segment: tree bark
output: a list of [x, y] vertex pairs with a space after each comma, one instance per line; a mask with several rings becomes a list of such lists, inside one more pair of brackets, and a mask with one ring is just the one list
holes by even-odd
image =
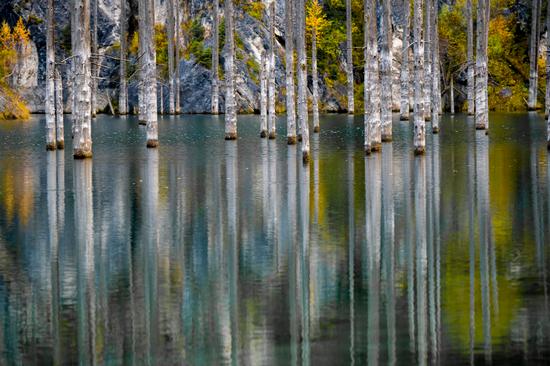
[[213, 9], [213, 38], [212, 61], [211, 77], [212, 87], [212, 93], [211, 100], [212, 114], [218, 115], [219, 111], [219, 0], [214, 0]]
[[531, 32], [530, 39], [530, 45], [529, 58], [530, 62], [529, 83], [528, 106], [528, 110], [537, 110], [538, 69], [538, 52], [540, 28], [540, 6], [541, 8], [540, 0], [532, 0]]
[[433, 70], [432, 95], [432, 133], [439, 133], [440, 128], [439, 126], [440, 122], [441, 104], [440, 79], [439, 49], [438, 15], [438, 0], [429, 0], [433, 19], [433, 24], [431, 40], [432, 44], [432, 62]]
[[400, 120], [409, 120], [410, 116], [410, 108], [409, 104], [410, 96], [410, 85], [409, 62], [410, 32], [410, 0], [404, 0], [403, 10], [404, 18], [403, 32], [402, 53], [402, 59], [400, 77], [401, 88], [400, 93]]
[[145, 67], [145, 56], [144, 35], [146, 24], [145, 20], [146, 14], [145, 2], [149, 0], [139, 0], [138, 5], [138, 26], [139, 30], [138, 37], [138, 74], [139, 78], [138, 89], [138, 123], [141, 125], [146, 125], [145, 85], [146, 83], [145, 76], [146, 78]]
[[225, 0], [225, 45], [226, 49], [225, 66], [225, 82], [226, 86], [225, 101], [225, 140], [233, 140], [237, 139], [237, 116], [235, 96], [234, 63], [234, 35], [233, 0]]
[[263, 138], [267, 137], [268, 133], [267, 124], [268, 100], [267, 93], [267, 75], [268, 75], [266, 54], [265, 51], [262, 51], [261, 59], [260, 80], [260, 119], [261, 123], [260, 128], [260, 137]]
[[46, 88], [45, 92], [46, 132], [46, 150], [55, 150], [56, 146], [55, 105], [55, 59], [54, 36], [54, 0], [48, 0], [47, 17], [46, 42]]
[[377, 35], [376, 0], [365, 0], [364, 6], [365, 48], [364, 54], [365, 62], [364, 99], [365, 106], [364, 111], [365, 137], [364, 145], [365, 153], [369, 155], [371, 151], [380, 151], [382, 138], [381, 120], [380, 82], [378, 52]]
[[295, 95], [294, 72], [294, 34], [293, 30], [294, 24], [294, 18], [293, 14], [294, 0], [285, 0], [285, 54], [286, 98], [287, 131], [287, 142], [289, 145], [296, 144], [296, 112]]
[[127, 74], [127, 37], [128, 39], [127, 30], [127, 23], [126, 0], [120, 0], [121, 11], [120, 18], [120, 27], [121, 31], [120, 38], [120, 70], [119, 68], [120, 76], [119, 103], [119, 115], [126, 115], [128, 112], [128, 97]]
[[157, 104], [156, 55], [154, 37], [154, 23], [155, 19], [154, 10], [154, 0], [141, 0], [139, 5], [144, 7], [144, 18], [140, 20], [140, 29], [144, 30], [140, 35], [143, 39], [144, 54], [143, 55], [144, 62], [143, 63], [144, 68], [143, 72], [144, 80], [144, 98], [145, 115], [147, 130], [147, 147], [152, 148], [157, 147], [159, 143], [158, 139]]
[[268, 73], [269, 77], [268, 88], [268, 107], [269, 111], [268, 116], [268, 121], [269, 139], [274, 139], [276, 136], [276, 107], [275, 109], [276, 97], [275, 72], [275, 35], [274, 31], [275, 23], [275, 1], [273, 0], [269, 3], [268, 10], [269, 32], [269, 38]]
[[425, 21], [424, 23], [425, 31], [423, 35], [424, 49], [424, 71], [425, 75], [424, 92], [424, 116], [426, 121], [431, 121], [431, 109], [432, 87], [431, 87], [433, 79], [432, 71], [431, 58], [432, 59], [430, 38], [431, 34], [432, 23], [430, 7], [429, 2], [432, 0], [424, 0], [424, 7]]
[[[168, 90], [168, 113], [171, 115], [175, 114], [175, 59], [175, 24], [174, 5], [173, 0], [167, 0], [167, 36], [168, 40], [167, 44], [168, 60], [168, 79], [169, 83]], [[163, 109], [161, 107], [161, 112]]]
[[550, 1], [548, 1], [547, 9], [546, 22], [547, 35], [546, 40], [546, 84], [545, 105], [545, 116], [548, 117], [550, 112]]
[[91, 112], [92, 118], [95, 118], [97, 109], [98, 78], [99, 70], [98, 63], [99, 65], [98, 48], [98, 30], [97, 26], [98, 20], [98, 0], [92, 0], [93, 7], [92, 10], [92, 21], [91, 54], [91, 97]]
[[467, 0], [466, 5], [467, 36], [467, 95], [468, 111], [468, 115], [475, 115], [475, 94], [474, 90], [475, 84], [475, 76], [474, 49], [473, 45], [474, 41], [473, 23], [472, 0]]
[[455, 110], [454, 91], [454, 78], [455, 77], [451, 76], [450, 85], [450, 110], [451, 114], [455, 115]]
[[425, 153], [425, 123], [424, 106], [425, 102], [424, 87], [424, 41], [422, 38], [422, 22], [423, 0], [414, 0], [413, 32], [414, 36], [414, 113], [414, 152], [417, 156]]
[[175, 21], [175, 84], [175, 113], [180, 115], [181, 111], [181, 102], [180, 73], [180, 54], [181, 36], [180, 11], [179, 0], [174, 0], [176, 4]]
[[297, 0], [296, 3], [297, 46], [298, 66], [298, 118], [300, 126], [300, 131], [302, 142], [302, 158], [304, 163], [309, 162], [310, 152], [308, 116], [307, 95], [307, 61], [305, 35], [305, 0]]
[[352, 9], [351, 0], [346, 0], [346, 63], [347, 85], [347, 90], [348, 114], [354, 114], [355, 109], [354, 106], [354, 85], [353, 62], [353, 53], [352, 30]]
[[63, 103], [63, 88], [61, 75], [56, 67], [55, 74], [55, 92], [56, 108], [56, 144], [58, 149], [64, 149], [64, 114]]
[[319, 113], [319, 92], [318, 81], [317, 58], [317, 33], [315, 29], [312, 32], [312, 69], [312, 97], [313, 127], [313, 132], [317, 134], [320, 130]]
[[72, 39], [72, 47], [74, 67], [74, 84], [73, 88], [74, 98], [73, 123], [74, 127], [73, 150], [73, 155], [75, 159], [89, 158], [92, 157], [91, 118], [91, 97], [90, 40], [91, 36], [90, 29], [90, 0], [74, 0], [73, 5]]
[[484, 130], [488, 130], [489, 126], [488, 113], [488, 99], [487, 84], [488, 80], [487, 57], [488, 31], [489, 14], [490, 8], [488, 5], [488, 0], [478, 0], [477, 19], [477, 41], [476, 64], [476, 100], [475, 111], [476, 115], [475, 119], [476, 123], [476, 129]]
[[382, 135], [382, 142], [388, 142], [392, 140], [392, 68], [392, 33], [391, 10], [391, 0], [382, 0], [382, 19], [380, 31], [381, 44], [380, 51], [380, 69], [381, 101], [381, 113]]

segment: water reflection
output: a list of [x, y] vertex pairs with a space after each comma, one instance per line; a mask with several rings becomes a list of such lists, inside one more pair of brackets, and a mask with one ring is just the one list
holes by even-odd
[[304, 167], [296, 146], [287, 146], [285, 140], [257, 140], [255, 117], [244, 116], [240, 141], [215, 143], [210, 140], [224, 124], [203, 116], [166, 119], [160, 126], [166, 144], [155, 150], [144, 150], [134, 120], [96, 119], [94, 140], [97, 144], [93, 161], [75, 161], [63, 151], [34, 153], [32, 141], [41, 147], [42, 129], [31, 121], [23, 130], [13, 129], [22, 145], [0, 145], [0, 364], [341, 364], [431, 364], [544, 363], [549, 358], [548, 241], [550, 234], [550, 163], [543, 139], [544, 121], [533, 120], [521, 128], [513, 115], [495, 116], [491, 136], [474, 132], [472, 122], [460, 116], [442, 122], [442, 133], [428, 138], [425, 157], [411, 155], [409, 124], [394, 123], [394, 142], [383, 145], [381, 153], [365, 157], [361, 147], [362, 123], [346, 116], [326, 118], [324, 132], [312, 137], [312, 162]]

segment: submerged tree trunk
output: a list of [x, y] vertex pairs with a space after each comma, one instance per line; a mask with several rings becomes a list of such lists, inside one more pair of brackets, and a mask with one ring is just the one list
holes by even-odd
[[467, 38], [467, 93], [468, 115], [474, 115], [475, 111], [475, 79], [474, 74], [475, 74], [474, 51], [473, 17], [472, 4], [472, 0], [467, 0], [466, 5]]
[[268, 121], [269, 139], [274, 139], [276, 136], [276, 110], [275, 106], [276, 98], [275, 71], [275, 35], [274, 31], [275, 23], [275, 1], [271, 1], [268, 8], [269, 34], [268, 74], [269, 78], [268, 85], [268, 106], [269, 110], [268, 117]]
[[425, 75], [424, 90], [424, 107], [423, 105], [424, 112], [424, 116], [426, 121], [431, 121], [431, 99], [432, 87], [431, 87], [433, 79], [432, 71], [431, 58], [432, 57], [431, 50], [431, 45], [430, 40], [432, 24], [431, 13], [429, 10], [430, 8], [429, 2], [432, 0], [424, 0], [424, 8], [425, 20], [424, 24], [425, 30], [423, 35], [424, 53], [424, 71]]
[[365, 0], [364, 18], [365, 28], [364, 36], [365, 38], [365, 68], [364, 93], [364, 100], [365, 104], [364, 108], [365, 138], [364, 145], [365, 153], [369, 155], [371, 151], [380, 151], [382, 138], [381, 120], [380, 82], [377, 37], [376, 0]]
[[92, 10], [92, 21], [91, 54], [91, 98], [91, 112], [92, 118], [95, 118], [97, 109], [98, 78], [99, 74], [99, 70], [98, 63], [99, 65], [98, 48], [98, 30], [97, 26], [98, 20], [98, 4], [99, 0], [92, 0], [93, 7]]
[[211, 83], [212, 81], [211, 109], [212, 114], [218, 115], [219, 111], [219, 45], [219, 0], [214, 0], [213, 9], [213, 37], [212, 56]]
[[380, 30], [381, 41], [380, 56], [380, 69], [381, 101], [381, 110], [382, 138], [382, 142], [388, 142], [392, 140], [392, 57], [392, 34], [391, 11], [391, 0], [382, 0], [382, 20]]
[[56, 67], [55, 74], [55, 94], [56, 108], [56, 144], [58, 149], [64, 149], [64, 128], [63, 91], [62, 79], [58, 69]]
[[126, 115], [128, 112], [128, 97], [127, 74], [127, 21], [126, 4], [126, 0], [121, 0], [120, 3], [121, 8], [120, 19], [120, 27], [121, 31], [120, 36], [120, 66], [119, 70], [120, 76], [119, 103], [119, 115]]
[[298, 118], [300, 126], [300, 132], [302, 140], [302, 157], [304, 162], [308, 162], [310, 154], [309, 133], [308, 117], [307, 94], [307, 61], [305, 35], [305, 0], [297, 0], [296, 5], [297, 45], [298, 67]]
[[476, 93], [475, 118], [476, 128], [481, 130], [488, 129], [489, 125], [488, 114], [488, 106], [487, 83], [488, 79], [487, 58], [488, 31], [489, 15], [489, 11], [488, 0], [478, 0], [477, 19], [477, 41], [476, 64]]
[[348, 114], [354, 114], [354, 86], [353, 63], [353, 53], [352, 30], [352, 9], [351, 0], [346, 0], [346, 63], [347, 85], [347, 90]]
[[74, 0], [73, 5], [73, 20], [71, 23], [73, 60], [74, 64], [74, 84], [73, 88], [74, 98], [73, 123], [74, 127], [73, 150], [74, 158], [79, 159], [92, 157], [91, 120], [91, 81], [90, 58], [90, 0]]
[[319, 113], [319, 92], [318, 81], [317, 58], [317, 33], [315, 29], [312, 32], [312, 69], [312, 101], [313, 123], [313, 132], [317, 134], [320, 130]]
[[285, 0], [285, 59], [286, 63], [285, 67], [286, 85], [286, 100], [287, 134], [287, 142], [289, 145], [296, 144], [296, 112], [295, 95], [294, 72], [294, 34], [293, 29], [294, 25], [293, 6], [293, 0]]
[[226, 86], [225, 101], [225, 140], [233, 140], [237, 139], [237, 116], [235, 96], [234, 63], [234, 35], [233, 0], [225, 0], [225, 45], [226, 49], [225, 66], [225, 82]]
[[139, 29], [138, 38], [138, 74], [139, 78], [138, 87], [138, 123], [141, 125], [146, 125], [145, 85], [146, 83], [145, 76], [146, 78], [145, 67], [145, 50], [144, 43], [145, 21], [146, 15], [145, 2], [149, 0], [139, 0], [138, 7], [138, 25]]
[[529, 110], [537, 110], [538, 70], [538, 51], [540, 27], [540, 0], [532, 0], [531, 32], [530, 39], [530, 45], [529, 58], [530, 62], [529, 83], [528, 106]]
[[180, 12], [180, 7], [179, 0], [174, 0], [176, 5], [175, 10], [175, 72], [175, 113], [180, 115], [181, 111], [181, 103], [180, 96], [181, 98], [180, 89], [180, 49], [181, 35]]
[[56, 146], [55, 105], [55, 59], [54, 36], [54, 0], [48, 0], [46, 38], [46, 85], [45, 94], [46, 140], [46, 150], [55, 150]]
[[424, 105], [425, 101], [424, 96], [424, 42], [422, 38], [422, 20], [423, 0], [414, 0], [413, 30], [414, 38], [414, 113], [414, 153], [417, 155], [424, 154], [425, 150], [425, 124]]
[[158, 110], [159, 114], [163, 115], [165, 110], [164, 107], [164, 93], [163, 95], [164, 90], [162, 82], [159, 81], [158, 83], [159, 99], [159, 103]]
[[260, 138], [266, 138], [268, 133], [267, 126], [267, 115], [268, 111], [267, 92], [267, 77], [268, 73], [267, 66], [267, 61], [265, 51], [262, 51], [261, 59], [260, 74]]
[[154, 0], [141, 0], [139, 5], [144, 7], [144, 19], [140, 19], [140, 29], [144, 30], [140, 35], [143, 39], [144, 55], [143, 53], [144, 63], [144, 96], [145, 116], [147, 128], [147, 147], [152, 148], [157, 147], [159, 143], [158, 138], [157, 106], [156, 69], [156, 55], [154, 39], [154, 23], [155, 19], [154, 12]]
[[454, 90], [454, 78], [455, 77], [451, 76], [450, 85], [450, 110], [451, 114], [455, 115], [455, 109]]
[[410, 116], [410, 108], [409, 104], [410, 96], [410, 85], [409, 62], [410, 32], [410, 0], [404, 0], [403, 11], [404, 17], [402, 51], [402, 59], [400, 77], [400, 82], [401, 86], [400, 91], [400, 120], [409, 120]]
[[[175, 59], [175, 24], [174, 5], [173, 0], [167, 0], [167, 35], [168, 69], [168, 113], [171, 115], [175, 114]], [[163, 111], [163, 108], [160, 109]]]
[[440, 128], [439, 125], [440, 121], [441, 105], [440, 78], [439, 51], [438, 13], [438, 0], [429, 0], [433, 19], [433, 26], [431, 39], [432, 43], [432, 61], [433, 71], [432, 94], [432, 133], [439, 133]]

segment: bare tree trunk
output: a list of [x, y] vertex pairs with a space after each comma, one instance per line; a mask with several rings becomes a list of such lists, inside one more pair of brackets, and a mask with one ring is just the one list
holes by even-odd
[[56, 150], [56, 144], [55, 107], [55, 59], [54, 36], [54, 0], [48, 0], [47, 17], [46, 42], [46, 88], [45, 92], [46, 96], [45, 100], [46, 126], [46, 150]]
[[268, 133], [267, 126], [267, 121], [268, 117], [267, 114], [268, 110], [267, 84], [267, 73], [268, 75], [267, 65], [266, 52], [262, 51], [261, 59], [260, 80], [260, 119], [261, 123], [260, 128], [260, 137], [263, 138], [267, 137]]
[[400, 120], [409, 120], [410, 112], [409, 99], [410, 101], [410, 84], [409, 61], [410, 33], [410, 0], [404, 0], [403, 10], [404, 18], [402, 52], [402, 58], [400, 78], [401, 85], [400, 102]]
[[450, 108], [451, 114], [455, 115], [455, 109], [454, 90], [454, 78], [455, 77], [451, 76], [450, 85]]
[[237, 139], [237, 116], [235, 96], [234, 58], [234, 29], [233, 0], [225, 0], [225, 45], [226, 49], [225, 66], [225, 82], [226, 86], [225, 105], [225, 140], [233, 140]]
[[364, 84], [365, 106], [364, 108], [365, 112], [365, 139], [364, 146], [366, 155], [372, 151], [380, 151], [382, 138], [381, 119], [380, 82], [378, 53], [377, 34], [376, 0], [365, 0], [364, 20], [365, 24], [365, 76]]
[[545, 106], [545, 117], [548, 117], [550, 113], [550, 1], [548, 1], [547, 9], [546, 22], [547, 33], [546, 42], [546, 85]]
[[430, 41], [432, 22], [429, 1], [431, 0], [424, 0], [424, 7], [425, 21], [424, 23], [425, 31], [423, 35], [424, 47], [424, 69], [425, 75], [424, 90], [424, 116], [426, 121], [431, 121], [431, 95], [432, 89], [431, 85], [433, 78], [432, 72], [431, 57], [432, 57], [431, 50], [431, 45]]
[[[167, 33], [168, 43], [167, 47], [168, 57], [168, 76], [169, 80], [168, 93], [169, 94], [168, 101], [168, 113], [171, 115], [175, 114], [175, 70], [174, 61], [175, 55], [175, 24], [174, 5], [173, 0], [167, 0]], [[161, 96], [162, 94], [162, 86], [161, 88]], [[160, 109], [163, 111], [163, 108]]]
[[62, 79], [58, 69], [56, 67], [55, 74], [55, 83], [56, 115], [56, 144], [58, 149], [64, 149], [64, 130], [63, 91]]
[[269, 139], [274, 139], [276, 136], [276, 107], [275, 109], [276, 97], [275, 72], [275, 35], [274, 31], [275, 21], [275, 1], [270, 1], [268, 8], [269, 35], [268, 76], [269, 76], [268, 87], [268, 107], [269, 111], [268, 116], [268, 121]]
[[139, 0], [138, 5], [138, 25], [139, 29], [138, 38], [138, 73], [139, 77], [138, 90], [138, 123], [141, 125], [146, 125], [145, 84], [146, 84], [145, 61], [145, 57], [144, 34], [146, 25], [145, 21], [146, 15], [145, 2], [149, 0]]
[[382, 142], [388, 142], [392, 140], [392, 60], [392, 34], [391, 11], [391, 0], [382, 0], [382, 20], [380, 30], [381, 45], [380, 52], [380, 69], [381, 101], [381, 113], [382, 135]]
[[286, 103], [287, 125], [287, 143], [290, 145], [296, 144], [296, 112], [295, 95], [294, 72], [294, 34], [293, 30], [294, 22], [294, 14], [293, 10], [294, 6], [294, 0], [285, 0], [285, 59], [286, 63], [285, 67], [286, 85]]
[[159, 145], [158, 136], [157, 106], [156, 55], [154, 39], [154, 23], [155, 19], [154, 10], [154, 0], [141, 0], [139, 5], [144, 7], [144, 19], [140, 19], [141, 26], [139, 28], [144, 30], [140, 35], [143, 39], [144, 52], [143, 56], [144, 60], [144, 71], [143, 69], [144, 79], [145, 114], [147, 129], [147, 148], [154, 148]]
[[98, 52], [98, 39], [97, 35], [98, 31], [97, 25], [98, 21], [98, 0], [92, 0], [93, 7], [92, 10], [92, 23], [91, 54], [91, 112], [92, 118], [95, 118], [97, 109], [98, 78], [99, 70], [98, 65], [99, 61]]
[[488, 0], [478, 0], [477, 19], [477, 41], [476, 64], [476, 102], [475, 111], [476, 129], [484, 130], [488, 130], [489, 126], [488, 113], [488, 106], [487, 83], [488, 79], [487, 58], [488, 29], [489, 15], [489, 11]]
[[532, 0], [531, 32], [530, 39], [530, 45], [529, 58], [530, 62], [529, 83], [528, 108], [530, 110], [537, 110], [538, 69], [538, 51], [540, 27], [540, 6], [541, 8], [540, 0]]
[[302, 140], [302, 154], [303, 162], [305, 163], [309, 161], [310, 151], [308, 118], [307, 93], [307, 62], [305, 38], [305, 0], [297, 0], [296, 5], [297, 42], [298, 70], [298, 118], [300, 126], [300, 132]]
[[439, 126], [440, 122], [441, 104], [440, 79], [439, 49], [438, 15], [438, 0], [429, 0], [433, 19], [433, 26], [431, 39], [432, 45], [432, 60], [433, 70], [432, 95], [432, 132], [436, 134], [439, 133], [440, 128]]
[[348, 114], [354, 114], [354, 85], [353, 62], [353, 53], [352, 30], [352, 19], [351, 0], [346, 0], [346, 63], [347, 85], [347, 90]]
[[164, 90], [162, 82], [159, 81], [158, 83], [159, 97], [159, 111], [158, 109], [159, 114], [163, 115], [164, 113], [164, 97], [163, 92]]
[[127, 28], [127, 23], [126, 0], [120, 0], [121, 11], [120, 16], [120, 27], [121, 31], [120, 38], [120, 79], [119, 102], [119, 115], [126, 115], [128, 112], [128, 97], [127, 74]]
[[424, 41], [422, 38], [422, 22], [423, 0], [414, 0], [413, 30], [414, 40], [414, 113], [414, 152], [417, 156], [425, 153], [425, 123], [424, 106], [425, 102], [424, 87]]
[[312, 92], [313, 100], [312, 98], [313, 126], [313, 132], [317, 134], [320, 130], [319, 113], [319, 94], [318, 81], [317, 58], [317, 33], [315, 29], [312, 32], [312, 69]]
[[179, 0], [175, 0], [176, 4], [176, 10], [175, 15], [176, 19], [175, 34], [175, 92], [175, 113], [180, 115], [181, 111], [181, 103], [180, 72], [180, 55], [181, 35], [180, 12]]
[[475, 94], [474, 90], [475, 86], [475, 77], [474, 48], [473, 44], [474, 42], [473, 23], [472, 0], [467, 0], [466, 5], [467, 36], [467, 93], [468, 115], [475, 115]]
[[212, 60], [211, 79], [212, 85], [212, 93], [211, 100], [212, 114], [219, 114], [219, 47], [219, 0], [214, 0], [213, 9], [213, 39]]
[[90, 158], [92, 156], [91, 121], [91, 93], [90, 46], [90, 0], [74, 0], [73, 5], [73, 22], [71, 23], [72, 31], [72, 47], [74, 67], [74, 84], [73, 88], [74, 98], [73, 123], [74, 124], [73, 155], [75, 159]]

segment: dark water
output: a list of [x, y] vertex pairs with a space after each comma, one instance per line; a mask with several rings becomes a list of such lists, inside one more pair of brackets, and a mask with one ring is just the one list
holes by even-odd
[[394, 143], [384, 144], [381, 153], [365, 158], [362, 151], [362, 117], [324, 116], [320, 135], [312, 136], [312, 162], [304, 169], [296, 147], [287, 147], [282, 126], [275, 142], [258, 139], [258, 117], [244, 116], [239, 119], [240, 140], [226, 143], [223, 138], [223, 117], [195, 116], [160, 120], [160, 149], [145, 149], [145, 130], [135, 120], [100, 117], [93, 124], [94, 160], [73, 161], [71, 151], [45, 152], [43, 118], [24, 123], [1, 122], [0, 130], [0, 364], [133, 364], [137, 365], [298, 364], [327, 365], [350, 364], [542, 364], [550, 362], [549, 250], [550, 238], [550, 161], [545, 142], [545, 122], [534, 114], [492, 114], [490, 136], [473, 130], [473, 122], [464, 116], [444, 117], [441, 135], [427, 137], [427, 156], [414, 158], [410, 124], [394, 121]]

